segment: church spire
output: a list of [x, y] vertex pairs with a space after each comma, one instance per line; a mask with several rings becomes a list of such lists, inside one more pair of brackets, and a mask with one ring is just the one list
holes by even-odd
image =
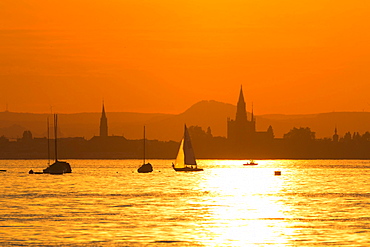
[[242, 85], [241, 85], [239, 97], [239, 102], [241, 102], [245, 103], [244, 98], [243, 92]]
[[338, 142], [339, 140], [339, 135], [337, 133], [337, 128], [336, 125], [334, 131], [333, 140], [334, 142]]
[[243, 92], [242, 85], [241, 87], [239, 97], [239, 99], [237, 105], [236, 121], [247, 121], [246, 103], [245, 102]]
[[107, 137], [108, 135], [108, 129], [106, 113], [105, 112], [104, 102], [103, 100], [102, 109], [102, 113], [100, 121], [100, 136], [103, 137]]
[[105, 109], [104, 102], [103, 100], [102, 107], [102, 117], [106, 118]]
[[251, 119], [252, 123], [254, 120], [254, 110], [253, 103], [252, 101], [252, 106]]

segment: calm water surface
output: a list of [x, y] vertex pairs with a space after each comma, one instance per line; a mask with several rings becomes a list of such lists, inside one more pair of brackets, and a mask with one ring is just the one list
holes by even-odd
[[[154, 172], [149, 174], [140, 174], [135, 171], [140, 164], [141, 160], [69, 160], [73, 170], [73, 174], [57, 175], [29, 175], [28, 170], [40, 171], [47, 166], [46, 160], [1, 160], [0, 169], [7, 169], [0, 174], [0, 245], [37, 246], [51, 246], [55, 245], [74, 246], [217, 246], [320, 246], [325, 245], [370, 246], [370, 181], [370, 161], [352, 160], [272, 160], [256, 161], [260, 164], [255, 167], [242, 166], [247, 161], [237, 160], [199, 160], [199, 165], [205, 172], [183, 173], [176, 172], [170, 167], [172, 160], [150, 160], [154, 168]], [[276, 170], [282, 171], [282, 176], [273, 176]]]

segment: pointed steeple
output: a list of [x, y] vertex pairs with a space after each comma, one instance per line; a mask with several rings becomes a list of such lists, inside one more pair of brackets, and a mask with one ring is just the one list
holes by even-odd
[[106, 118], [105, 109], [104, 102], [103, 100], [102, 107], [102, 117]]
[[239, 97], [239, 99], [237, 105], [236, 121], [247, 121], [246, 103], [245, 102], [243, 93], [242, 86], [241, 87]]
[[253, 103], [252, 101], [252, 106], [251, 119], [252, 123], [254, 120], [254, 108], [253, 110], [254, 106], [253, 108]]
[[239, 97], [239, 102], [244, 102], [245, 104], [243, 92], [242, 85], [241, 85]]
[[337, 133], [337, 128], [336, 125], [334, 131], [333, 140], [334, 142], [338, 142], [339, 140], [339, 135]]
[[108, 129], [106, 113], [105, 112], [104, 102], [103, 100], [102, 109], [102, 113], [100, 121], [100, 136], [103, 137], [107, 137], [108, 135]]

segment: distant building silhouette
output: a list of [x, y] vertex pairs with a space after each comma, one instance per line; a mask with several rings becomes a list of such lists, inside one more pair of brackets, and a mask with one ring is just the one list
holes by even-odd
[[33, 136], [31, 131], [27, 130], [28, 131], [24, 131], [23, 134], [22, 140], [27, 141], [29, 141], [33, 139]]
[[251, 117], [249, 121], [248, 118], [246, 108], [246, 104], [244, 98], [242, 86], [241, 86], [238, 103], [237, 104], [237, 109], [236, 116], [235, 120], [227, 119], [227, 139], [231, 142], [235, 144], [244, 144], [269, 140], [273, 140], [274, 136], [272, 127], [270, 125], [266, 132], [256, 132], [256, 120], [254, 116], [253, 109], [253, 105], [252, 108]]
[[104, 103], [103, 101], [102, 109], [102, 113], [100, 121], [100, 137], [107, 137], [108, 135], [108, 126], [107, 119], [105, 111]]
[[253, 140], [254, 139], [255, 129], [255, 122], [253, 114], [251, 117], [251, 120], [248, 120], [246, 108], [246, 104], [244, 98], [242, 87], [241, 87], [240, 91], [239, 98], [237, 105], [236, 117], [235, 120], [228, 119], [227, 122], [227, 138], [231, 141], [237, 143], [242, 143]]
[[[108, 123], [106, 115], [104, 102], [103, 101], [102, 109], [102, 113], [100, 121], [100, 136], [94, 136], [89, 140], [87, 142], [87, 150], [89, 150], [95, 158], [101, 158], [108, 157], [112, 158], [127, 157], [132, 157], [133, 150], [132, 152], [129, 142], [124, 136], [120, 136], [108, 135]], [[125, 153], [125, 149], [130, 151], [129, 153]]]
[[334, 142], [338, 142], [339, 140], [339, 135], [337, 133], [337, 128], [335, 127], [333, 138], [333, 139]]

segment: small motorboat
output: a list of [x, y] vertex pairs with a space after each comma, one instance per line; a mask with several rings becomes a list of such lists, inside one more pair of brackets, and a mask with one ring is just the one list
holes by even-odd
[[248, 166], [252, 166], [257, 165], [259, 164], [253, 161], [255, 160], [250, 160], [250, 161], [242, 165]]

